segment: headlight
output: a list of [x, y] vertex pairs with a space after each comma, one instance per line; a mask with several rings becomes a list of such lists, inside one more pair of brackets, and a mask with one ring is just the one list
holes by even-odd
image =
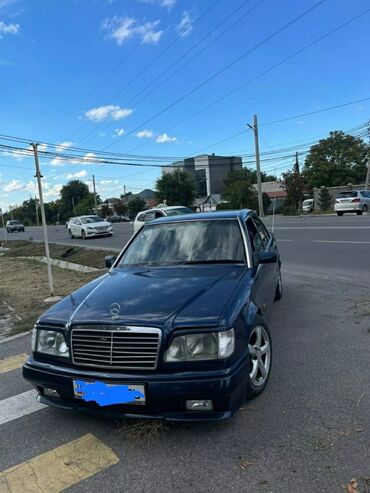
[[95, 230], [95, 227], [87, 227], [88, 230]]
[[167, 350], [165, 354], [165, 362], [172, 362], [224, 359], [228, 357], [233, 353], [235, 344], [235, 338], [234, 329], [230, 329], [226, 331], [206, 333], [190, 334], [175, 337]]
[[63, 333], [54, 331], [44, 330], [36, 330], [36, 339], [35, 350], [38, 352], [55, 356], [65, 357], [69, 357], [69, 349], [66, 343]]

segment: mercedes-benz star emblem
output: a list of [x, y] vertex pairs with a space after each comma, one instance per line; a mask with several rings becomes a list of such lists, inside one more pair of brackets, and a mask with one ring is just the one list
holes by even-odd
[[121, 307], [118, 303], [112, 303], [110, 307], [110, 312], [112, 316], [112, 319], [116, 319], [118, 318], [120, 313]]

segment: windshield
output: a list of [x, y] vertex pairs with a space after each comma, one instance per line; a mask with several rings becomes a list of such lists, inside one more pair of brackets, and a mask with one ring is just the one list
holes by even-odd
[[104, 222], [106, 221], [102, 218], [98, 216], [87, 216], [89, 217], [85, 217], [81, 218], [81, 223], [84, 224], [100, 222]]
[[313, 199], [307, 199], [303, 201], [303, 205], [312, 205], [313, 201]]
[[149, 225], [142, 229], [121, 260], [119, 267], [135, 265], [170, 265], [192, 263], [245, 263], [246, 259], [240, 228], [237, 220], [202, 220], [174, 223], [164, 223], [156, 225]]
[[338, 198], [348, 198], [357, 197], [357, 191], [350, 191], [348, 192], [343, 192], [339, 193]]
[[192, 213], [193, 212], [189, 209], [185, 207], [179, 207], [179, 208], [167, 210], [165, 212], [167, 216], [174, 216], [179, 215]]
[[20, 224], [20, 221], [18, 220], [12, 220], [8, 222], [10, 223], [9, 224], [13, 225]]

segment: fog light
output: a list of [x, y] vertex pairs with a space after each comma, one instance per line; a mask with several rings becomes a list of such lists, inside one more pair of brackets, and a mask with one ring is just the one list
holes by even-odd
[[59, 396], [58, 392], [54, 389], [48, 388], [44, 387], [46, 388], [43, 388], [43, 395], [49, 397], [59, 397]]
[[192, 411], [212, 411], [213, 409], [213, 401], [211, 400], [187, 400], [186, 403], [186, 409]]

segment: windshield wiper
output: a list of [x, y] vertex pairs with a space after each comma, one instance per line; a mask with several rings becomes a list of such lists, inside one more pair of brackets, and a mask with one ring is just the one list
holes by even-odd
[[183, 265], [202, 264], [244, 264], [245, 262], [241, 260], [221, 259], [215, 259], [213, 260], [193, 260], [185, 261], [184, 260]]

